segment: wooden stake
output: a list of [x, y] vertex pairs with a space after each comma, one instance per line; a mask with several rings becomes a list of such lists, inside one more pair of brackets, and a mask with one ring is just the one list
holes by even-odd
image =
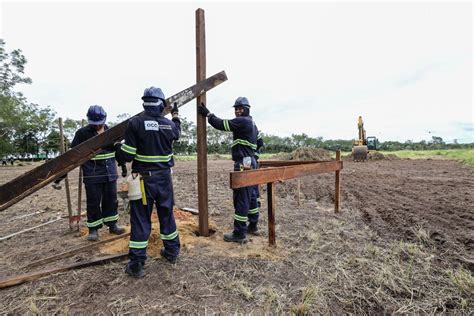
[[131, 233], [126, 233], [104, 240], [96, 242], [83, 246], [55, 255], [35, 261], [30, 263], [23, 267], [28, 269], [34, 267], [38, 266], [58, 260], [70, 257], [76, 254], [87, 250], [91, 250], [99, 247], [105, 244], [118, 240], [128, 237]]
[[[208, 210], [208, 186], [207, 163], [207, 151], [206, 118], [197, 113], [197, 162], [198, 184], [198, 198], [199, 220], [199, 232], [201, 236], [209, 236]], [[198, 82], [206, 78], [206, 57], [205, 34], [205, 24], [204, 9], [196, 9], [196, 79]], [[197, 105], [206, 104], [206, 94], [204, 93], [197, 97]]]
[[[69, 217], [69, 224], [70, 230], [73, 230], [73, 223], [72, 225], [73, 219], [72, 208], [71, 201], [69, 185], [68, 176], [66, 173], [65, 181], [66, 195], [67, 201], [67, 205]], [[59, 118], [60, 141], [60, 148], [61, 156], [66, 150], [64, 140], [63, 126], [62, 119], [63, 118]]]
[[[340, 174], [340, 170], [336, 170], [335, 175], [335, 213], [337, 213], [339, 212], [340, 204], [340, 193], [341, 189]], [[341, 155], [340, 150], [337, 150], [336, 153], [336, 161], [341, 161]]]
[[[82, 189], [83, 183], [82, 185], [83, 178], [83, 174], [82, 169], [83, 168], [79, 167], [79, 171], [78, 188], [78, 195], [77, 214], [76, 216], [77, 220], [77, 230], [80, 230], [81, 210], [82, 210]], [[83, 118], [81, 122], [81, 127], [84, 127], [85, 125], [85, 121]]]
[[269, 241], [269, 245], [272, 246], [276, 246], [275, 222], [275, 194], [274, 190], [276, 185], [272, 182], [269, 183], [267, 183], [267, 191], [268, 213], [268, 223]]
[[21, 275], [13, 277], [8, 279], [0, 280], [0, 289], [5, 288], [24, 283], [30, 281], [36, 280], [48, 275], [60, 272], [87, 267], [104, 263], [116, 259], [122, 259], [128, 256], [128, 253], [121, 253], [100, 258], [96, 258], [86, 262], [82, 262], [44, 270]]

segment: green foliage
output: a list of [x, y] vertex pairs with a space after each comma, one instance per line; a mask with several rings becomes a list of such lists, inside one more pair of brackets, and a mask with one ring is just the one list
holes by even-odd
[[0, 69], [0, 94], [8, 96], [22, 96], [19, 94], [14, 92], [13, 89], [16, 84], [22, 83], [31, 84], [32, 80], [24, 75], [25, 64], [28, 62], [20, 49], [13, 50], [9, 54], [5, 49], [5, 41], [2, 39], [0, 39], [0, 62], [2, 66]]
[[467, 148], [463, 149], [455, 149], [433, 150], [420, 150], [416, 151], [412, 150], [403, 150], [399, 151], [383, 152], [385, 154], [394, 154], [401, 158], [420, 159], [429, 159], [427, 158], [436, 159], [452, 159], [461, 161], [469, 165], [474, 166], [474, 149], [470, 148], [472, 149]]
[[27, 153], [36, 154], [43, 150], [51, 130], [55, 115], [55, 112], [49, 107], [42, 107], [33, 103], [29, 103], [23, 95], [14, 91], [15, 86], [22, 83], [29, 84], [33, 81], [24, 75], [26, 60], [19, 49], [13, 51], [9, 53], [5, 50], [5, 42], [0, 38], [0, 62], [2, 66], [0, 72], [0, 156], [11, 154], [23, 154]]

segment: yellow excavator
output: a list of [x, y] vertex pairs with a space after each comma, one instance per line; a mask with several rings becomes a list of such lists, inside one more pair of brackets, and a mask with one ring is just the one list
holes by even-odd
[[373, 136], [366, 137], [366, 132], [364, 128], [364, 124], [361, 116], [359, 116], [358, 121], [358, 132], [359, 134], [358, 139], [353, 140], [352, 153], [353, 161], [366, 161], [368, 158], [368, 154], [370, 150], [377, 150], [378, 142], [377, 138]]

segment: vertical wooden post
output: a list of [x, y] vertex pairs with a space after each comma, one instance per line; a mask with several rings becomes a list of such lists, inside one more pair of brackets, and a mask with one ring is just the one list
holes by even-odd
[[[76, 219], [77, 225], [77, 229], [80, 230], [80, 225], [82, 206], [82, 185], [83, 177], [82, 168], [80, 165], [79, 170], [78, 189], [78, 199], [77, 212]], [[84, 127], [85, 123], [85, 121], [83, 118], [81, 122], [81, 127]]]
[[276, 245], [275, 226], [275, 194], [274, 190], [276, 185], [272, 182], [269, 183], [267, 183], [267, 192], [268, 214], [268, 225], [269, 241], [269, 245], [274, 246]]
[[[198, 184], [198, 197], [199, 219], [199, 232], [201, 236], [209, 236], [208, 213], [208, 189], [207, 166], [207, 147], [206, 118], [197, 113], [197, 162]], [[198, 82], [206, 78], [206, 58], [205, 35], [205, 23], [204, 10], [200, 8], [196, 10], [196, 80]], [[206, 104], [206, 95], [203, 94], [197, 98], [197, 104]]]
[[301, 203], [300, 198], [300, 194], [301, 180], [299, 177], [297, 180], [297, 206], [299, 207]]
[[[72, 224], [73, 220], [72, 209], [70, 193], [68, 177], [66, 173], [65, 182], [66, 194], [67, 200], [67, 204], [69, 219], [69, 224], [70, 230], [73, 230], [73, 226]], [[66, 150], [65, 146], [64, 139], [63, 127], [62, 118], [59, 118], [60, 141], [60, 151], [62, 155]]]
[[[340, 176], [340, 170], [337, 170], [335, 173], [335, 212], [337, 213], [339, 212], [340, 204], [340, 193], [341, 189]], [[336, 161], [340, 161], [341, 159], [341, 155], [340, 150], [337, 150], [336, 153]]]

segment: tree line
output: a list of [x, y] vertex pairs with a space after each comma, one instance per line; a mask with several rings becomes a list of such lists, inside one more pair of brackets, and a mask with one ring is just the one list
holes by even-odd
[[[57, 154], [59, 150], [60, 137], [57, 114], [49, 105], [43, 106], [28, 101], [26, 97], [19, 92], [15, 91], [15, 87], [19, 84], [32, 84], [32, 79], [25, 75], [25, 67], [27, 60], [19, 48], [9, 52], [5, 48], [5, 41], [0, 38], [0, 158], [9, 156], [19, 157]], [[309, 147], [333, 150], [351, 151], [352, 145], [352, 140], [325, 140], [321, 137], [311, 137], [303, 133], [284, 137], [262, 133], [265, 145], [262, 152], [267, 153], [290, 152], [299, 147]], [[409, 149], [414, 150], [472, 148], [474, 144], [446, 144], [441, 137], [432, 136], [432, 140], [416, 142], [410, 141], [403, 142], [391, 141], [386, 141], [379, 144], [379, 149], [389, 151]], [[182, 117], [182, 133], [181, 138], [174, 146], [176, 154], [194, 154], [196, 150], [197, 131], [194, 123]], [[230, 153], [230, 146], [232, 142], [232, 134], [207, 127], [208, 153], [225, 154]], [[66, 145], [71, 141], [76, 130], [82, 127], [83, 121], [68, 118], [63, 121], [63, 125]], [[130, 117], [127, 113], [118, 116], [116, 121], [108, 122], [108, 126], [112, 126]]]

